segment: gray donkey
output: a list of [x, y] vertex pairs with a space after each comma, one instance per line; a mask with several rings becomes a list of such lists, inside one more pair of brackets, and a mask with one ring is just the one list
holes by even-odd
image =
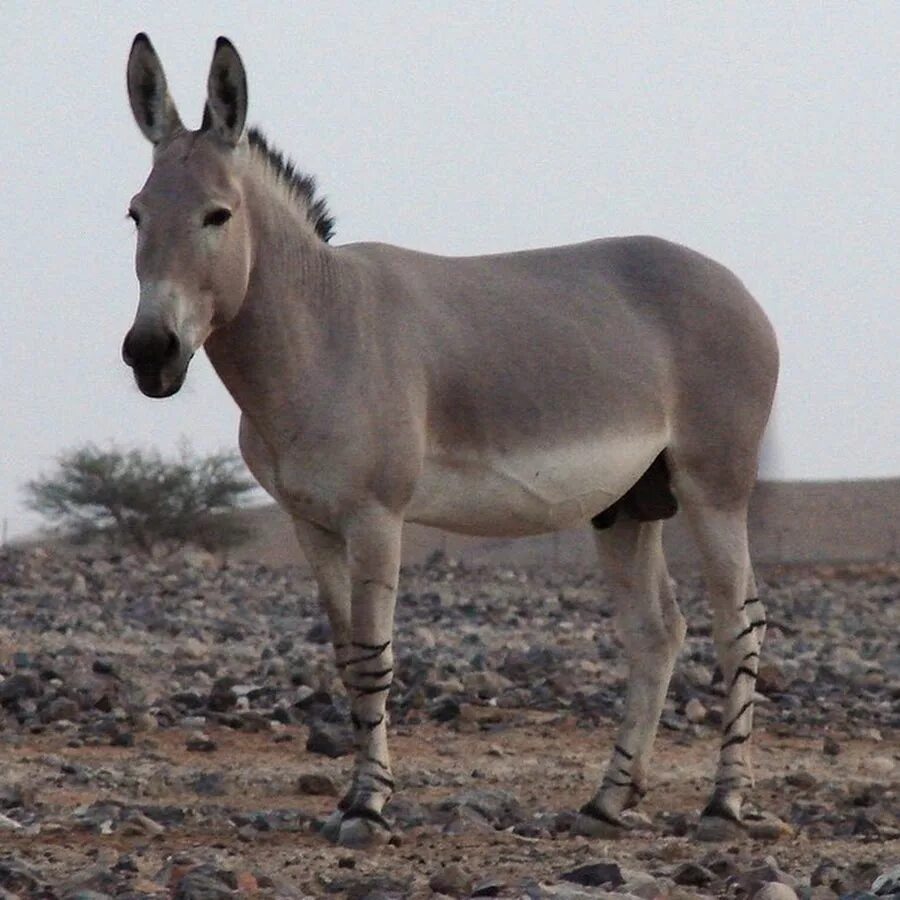
[[138, 309], [122, 353], [144, 395], [164, 398], [180, 390], [192, 355], [202, 346], [241, 411], [240, 448], [253, 475], [292, 518], [332, 626], [337, 667], [350, 698], [357, 748], [351, 785], [324, 829], [340, 845], [362, 846], [389, 833], [382, 811], [394, 788], [388, 751], [386, 703], [393, 673], [392, 630], [405, 520], [475, 535], [524, 536], [593, 523], [601, 560], [617, 586], [616, 623], [630, 666], [625, 715], [605, 776], [575, 822], [583, 834], [628, 825], [622, 814], [644, 795], [652, 743], [685, 627], [662, 551], [662, 523], [682, 507], [704, 560], [713, 611], [713, 633], [728, 693], [715, 787], [704, 814], [740, 821], [743, 792], [753, 783], [749, 755], [754, 688], [765, 621], [748, 554], [747, 509], [777, 379], [778, 347], [768, 319], [734, 274], [694, 251], [653, 237], [610, 238], [555, 248], [477, 257], [447, 258], [376, 243], [330, 246], [332, 222], [309, 177], [302, 176], [254, 130], [246, 131], [247, 91], [244, 67], [232, 43], [219, 37], [213, 55], [202, 127], [193, 132], [182, 125], [151, 42], [141, 33], [134, 40], [127, 68], [128, 93], [137, 125], [153, 146], [153, 170], [129, 207], [137, 228]]

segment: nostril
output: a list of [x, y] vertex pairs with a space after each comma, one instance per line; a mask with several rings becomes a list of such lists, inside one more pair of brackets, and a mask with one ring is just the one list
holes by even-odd
[[171, 360], [178, 356], [180, 349], [180, 343], [179, 339], [175, 333], [169, 330], [164, 356], [167, 361]]
[[122, 348], [122, 357], [125, 364], [137, 370], [151, 371], [158, 370], [178, 357], [180, 353], [180, 340], [175, 332], [167, 328], [139, 328], [133, 327], [125, 337]]
[[121, 354], [124, 362], [127, 366], [132, 367], [135, 365], [135, 360], [134, 345], [135, 341], [133, 328], [127, 333], [123, 342]]

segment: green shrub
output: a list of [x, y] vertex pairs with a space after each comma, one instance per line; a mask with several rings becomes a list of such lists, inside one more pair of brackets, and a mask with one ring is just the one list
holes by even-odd
[[200, 457], [184, 446], [176, 459], [165, 459], [155, 450], [100, 448], [90, 444], [59, 455], [55, 472], [28, 482], [25, 488], [28, 506], [43, 515], [70, 539], [80, 542], [102, 537], [114, 543], [149, 551], [155, 543], [164, 541], [193, 542], [211, 550], [233, 546], [246, 538], [247, 532], [231, 513], [241, 506], [255, 487], [237, 454], [226, 452]]

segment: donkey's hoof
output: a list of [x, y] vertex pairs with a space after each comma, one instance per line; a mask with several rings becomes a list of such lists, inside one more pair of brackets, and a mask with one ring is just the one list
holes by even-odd
[[338, 842], [342, 823], [344, 818], [344, 814], [339, 808], [328, 816], [321, 828], [319, 833], [326, 839], [333, 843]]
[[695, 836], [697, 840], [705, 842], [725, 842], [740, 839], [746, 836], [746, 830], [741, 822], [731, 817], [726, 817], [715, 814], [703, 814], [699, 820]]
[[596, 838], [613, 839], [624, 837], [632, 828], [623, 816], [609, 813], [593, 801], [581, 807], [576, 816], [571, 828], [571, 834], [576, 835]]
[[[352, 849], [365, 849], [384, 845], [388, 843], [391, 837], [391, 831], [387, 822], [378, 815], [377, 819], [368, 815], [364, 817], [349, 812], [343, 816], [336, 843], [340, 846]], [[378, 814], [370, 814], [374, 816]]]

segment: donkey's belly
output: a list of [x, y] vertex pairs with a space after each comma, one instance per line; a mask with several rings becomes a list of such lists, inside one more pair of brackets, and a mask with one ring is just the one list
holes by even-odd
[[467, 534], [486, 536], [517, 536], [542, 533], [581, 525], [610, 505], [634, 484], [664, 447], [665, 435], [653, 434], [584, 443], [564, 448], [524, 450], [481, 457], [470, 453], [443, 453], [428, 457], [406, 513], [406, 520]]

